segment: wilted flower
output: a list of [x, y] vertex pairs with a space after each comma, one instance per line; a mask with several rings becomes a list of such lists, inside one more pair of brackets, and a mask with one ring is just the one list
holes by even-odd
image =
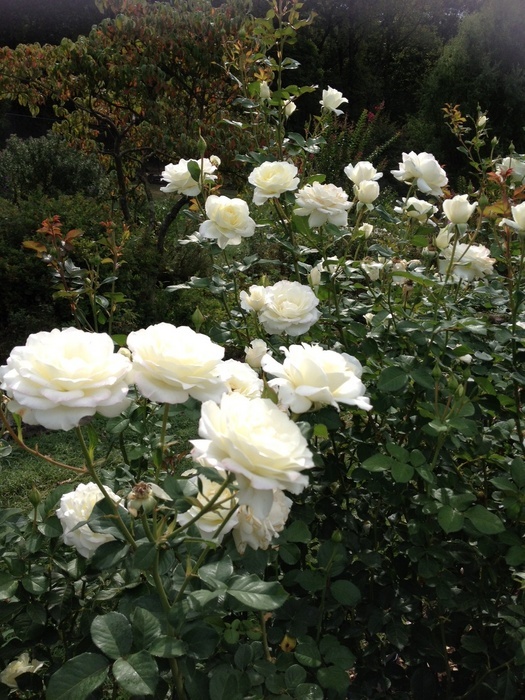
[[299, 216], [309, 216], [309, 227], [318, 227], [328, 222], [337, 226], [346, 226], [348, 221], [348, 210], [352, 207], [352, 203], [348, 201], [348, 195], [343, 189], [332, 184], [322, 184], [317, 182], [305, 186], [296, 193], [296, 202], [299, 206], [294, 213]]
[[138, 513], [142, 510], [148, 514], [154, 507], [159, 499], [169, 501], [173, 500], [168, 493], [163, 490], [158, 484], [141, 481], [134, 485], [127, 497], [126, 504], [127, 509], [133, 517], [137, 517]]
[[285, 333], [290, 336], [298, 336], [308, 331], [310, 327], [316, 323], [320, 316], [320, 311], [316, 308], [319, 302], [311, 288], [298, 282], [284, 280], [264, 289], [266, 293], [266, 302], [259, 312], [259, 320], [267, 333], [274, 334]]
[[29, 654], [24, 651], [18, 658], [7, 665], [0, 674], [0, 682], [14, 689], [18, 688], [16, 679], [19, 676], [26, 673], [34, 673], [44, 666], [44, 662], [34, 659], [30, 659]]
[[237, 512], [237, 522], [232, 531], [235, 544], [238, 551], [241, 555], [245, 553], [246, 545], [255, 550], [259, 549], [266, 550], [269, 546], [273, 538], [277, 537], [284, 528], [293, 502], [281, 490], [273, 490], [273, 502], [269, 513], [265, 518], [259, 519], [254, 513], [252, 507], [245, 505], [240, 506]]
[[212, 342], [208, 336], [198, 333], [186, 326], [177, 327], [167, 323], [159, 323], [129, 334], [127, 343], [132, 352], [133, 360], [132, 380], [137, 386], [143, 396], [159, 403], [184, 403], [190, 396], [200, 401], [211, 399], [217, 401], [226, 390], [226, 386], [222, 376], [221, 362], [224, 355], [224, 348]]
[[333, 112], [337, 115], [343, 114], [342, 110], [337, 108], [343, 103], [348, 103], [348, 99], [344, 97], [341, 92], [328, 86], [328, 89], [323, 90], [322, 94], [322, 98], [320, 101], [321, 107], [325, 110]]
[[353, 189], [355, 197], [361, 202], [369, 206], [379, 195], [380, 190], [379, 185], [375, 180], [362, 180], [359, 184], [354, 185]]
[[250, 398], [260, 397], [263, 389], [263, 383], [259, 376], [249, 364], [232, 359], [225, 361], [222, 365], [223, 379], [225, 380], [227, 387], [230, 392], [238, 392]]
[[[96, 532], [91, 529], [87, 523], [77, 528], [79, 524], [88, 520], [96, 503], [104, 498], [104, 495], [96, 483], [79, 484], [75, 490], [62, 495], [56, 514], [60, 521], [63, 529], [63, 539], [65, 544], [76, 548], [80, 555], [86, 558], [90, 558], [100, 545], [115, 539], [110, 533]], [[105, 487], [106, 492], [116, 504], [122, 500], [110, 489]]]
[[443, 210], [445, 214], [450, 222], [457, 225], [462, 224], [466, 224], [477, 207], [477, 203], [470, 204], [468, 201], [468, 194], [457, 195], [450, 199], [445, 200], [443, 203]]
[[0, 368], [0, 386], [11, 400], [8, 405], [11, 411], [20, 415], [24, 422], [54, 430], [69, 430], [79, 425], [81, 420], [98, 412], [107, 417], [115, 417], [129, 405], [127, 397], [131, 364], [128, 358], [114, 351], [113, 341], [108, 334], [90, 333], [74, 328], [69, 328], [62, 331], [57, 329], [47, 332], [43, 331], [30, 335], [25, 346], [18, 346], [13, 349], [5, 365]]
[[191, 160], [182, 159], [176, 164], [171, 163], [167, 165], [162, 173], [161, 178], [169, 184], [159, 189], [163, 192], [168, 193], [173, 192], [192, 197], [198, 195], [201, 191], [201, 183], [193, 179], [188, 169], [188, 163], [194, 163], [200, 168], [201, 174], [201, 181], [206, 182], [215, 181], [217, 177], [214, 173], [220, 163], [220, 159], [216, 156], [212, 156], [210, 159], [206, 158], [199, 160], [189, 159]]
[[490, 250], [484, 246], [480, 245], [471, 245], [464, 243], [456, 243], [456, 246], [450, 245], [441, 252], [443, 257], [439, 261], [439, 269], [440, 273], [445, 274], [450, 271], [454, 278], [469, 282], [475, 279], [481, 279], [492, 273], [495, 260], [490, 257]]
[[254, 236], [256, 224], [254, 220], [250, 217], [248, 204], [240, 198], [229, 198], [225, 196], [210, 195], [206, 200], [205, 209], [208, 220], [200, 224], [199, 234], [202, 238], [215, 239], [222, 250], [229, 245], [240, 245], [242, 238]]
[[302, 473], [314, 466], [312, 454], [298, 426], [270, 400], [260, 398], [250, 399], [237, 393], [223, 395], [219, 406], [209, 400], [202, 405], [199, 432], [201, 439], [191, 441], [194, 446], [192, 455], [199, 463], [236, 474], [239, 490], [238, 494], [239, 502], [252, 507], [257, 517], [266, 517], [271, 509], [274, 489], [285, 489], [294, 493], [300, 493], [308, 483], [308, 476]]
[[253, 202], [257, 205], [262, 205], [269, 199], [280, 196], [283, 192], [296, 190], [299, 183], [297, 175], [297, 167], [291, 163], [283, 161], [266, 161], [252, 171], [248, 178], [249, 183], [255, 187], [253, 198]]
[[421, 200], [415, 197], [402, 198], [402, 207], [395, 207], [394, 212], [405, 215], [415, 219], [424, 224], [431, 216], [437, 212], [438, 208], [425, 200]]
[[347, 176], [355, 185], [359, 185], [362, 181], [375, 181], [381, 178], [383, 174], [382, 172], [378, 172], [371, 162], [367, 161], [360, 161], [354, 166], [350, 164], [344, 168], [344, 172]]
[[[177, 522], [181, 525], [185, 525], [195, 517], [199, 516], [194, 525], [199, 531], [203, 539], [220, 543], [225, 535], [237, 524], [237, 513], [230, 513], [236, 507], [237, 501], [232, 491], [227, 488], [221, 493], [211, 509], [203, 513], [201, 512], [215, 497], [221, 487], [221, 483], [207, 478], [203, 474], [189, 479], [198, 489], [198, 495], [192, 499], [193, 504], [188, 510], [177, 515]], [[218, 476], [225, 480], [226, 474], [218, 469]]]
[[356, 358], [347, 354], [324, 349], [318, 345], [300, 344], [302, 345], [292, 345], [288, 348], [282, 347], [285, 357], [282, 365], [269, 355], [265, 356], [262, 361], [262, 367], [265, 372], [276, 377], [268, 382], [269, 386], [277, 390], [280, 404], [295, 413], [302, 413], [328, 405], [338, 408], [340, 403], [355, 406], [367, 410], [371, 409], [370, 401], [364, 394], [366, 389], [361, 380], [362, 366]]
[[525, 202], [523, 202], [515, 206], [511, 206], [512, 219], [503, 218], [500, 222], [500, 226], [505, 224], [516, 230], [521, 231], [525, 231]]
[[437, 197], [442, 196], [443, 192], [442, 188], [445, 187], [448, 182], [445, 172], [438, 163], [433, 155], [425, 152], [417, 154], [413, 151], [408, 154], [402, 153], [402, 163], [398, 164], [400, 169], [391, 171], [395, 178], [402, 181], [411, 183], [415, 181], [417, 188], [421, 191], [427, 194], [431, 194]]
[[268, 352], [268, 347], [265, 341], [261, 339], [255, 339], [251, 341], [250, 346], [245, 348], [246, 358], [246, 363], [254, 369], [260, 369], [262, 357]]

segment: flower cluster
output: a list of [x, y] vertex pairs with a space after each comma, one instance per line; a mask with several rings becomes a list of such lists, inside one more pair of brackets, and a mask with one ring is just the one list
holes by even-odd
[[284, 333], [290, 336], [297, 336], [305, 333], [319, 320], [320, 312], [317, 308], [319, 301], [310, 287], [294, 281], [283, 280], [271, 286], [265, 287], [254, 285], [250, 287], [248, 293], [243, 291], [240, 296], [241, 306], [245, 311], [257, 313], [259, 322], [268, 334], [277, 334]]

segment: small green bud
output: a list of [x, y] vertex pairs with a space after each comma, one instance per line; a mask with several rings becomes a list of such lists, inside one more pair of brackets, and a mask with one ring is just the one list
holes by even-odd
[[199, 308], [197, 306], [191, 317], [192, 322], [197, 332], [199, 332], [205, 320], [205, 319], [202, 313]]
[[340, 530], [336, 530], [332, 533], [331, 537], [331, 541], [335, 543], [339, 543], [342, 542], [342, 534]]
[[34, 484], [33, 484], [28, 496], [30, 502], [34, 508], [37, 508], [40, 503], [41, 503], [42, 499], [41, 493], [39, 491]]
[[207, 144], [202, 135], [199, 135], [199, 137], [197, 145], [197, 151], [200, 158], [203, 158], [207, 148]]

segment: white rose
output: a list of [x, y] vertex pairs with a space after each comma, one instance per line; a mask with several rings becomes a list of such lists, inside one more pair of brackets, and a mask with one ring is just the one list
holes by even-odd
[[525, 155], [514, 155], [503, 158], [502, 162], [496, 167], [496, 171], [500, 174], [505, 173], [510, 170], [510, 181], [519, 184], [523, 184], [525, 180]]
[[435, 245], [441, 250], [447, 248], [450, 244], [455, 235], [453, 231], [447, 226], [442, 229], [440, 229], [440, 233], [436, 236], [435, 241]]
[[371, 281], [378, 281], [380, 274], [384, 267], [384, 264], [380, 262], [374, 261], [367, 262], [363, 261], [361, 264], [361, 267], [366, 274], [370, 277]]
[[[220, 482], [213, 481], [201, 475], [189, 479], [198, 489], [198, 494], [192, 501], [197, 501], [190, 509], [177, 515], [177, 520], [180, 525], [185, 525], [195, 517], [199, 516], [194, 525], [199, 531], [203, 539], [220, 543], [225, 535], [237, 524], [237, 513], [230, 514], [237, 504], [235, 497], [231, 490], [227, 488], [222, 492], [214, 506], [208, 511], [201, 515], [201, 511], [216, 495], [221, 486]], [[227, 476], [220, 470], [219, 475], [223, 480]]]
[[505, 218], [501, 220], [500, 225], [506, 224], [516, 230], [525, 231], [525, 202], [523, 202], [515, 206], [511, 206], [512, 219], [507, 219]]
[[188, 163], [193, 162], [200, 168], [201, 174], [201, 181], [207, 182], [216, 180], [215, 172], [220, 161], [215, 155], [211, 159], [205, 158], [199, 160], [189, 159], [191, 160], [182, 159], [176, 164], [171, 163], [166, 166], [160, 178], [169, 184], [159, 189], [163, 192], [168, 193], [174, 192], [191, 197], [196, 196], [201, 192], [201, 183], [193, 179], [188, 169]]
[[259, 312], [266, 304], [266, 287], [259, 285], [251, 285], [248, 291], [241, 291], [240, 296], [240, 304], [243, 309], [248, 312]]
[[299, 216], [309, 216], [309, 227], [318, 227], [328, 222], [337, 226], [346, 226], [348, 222], [348, 211], [351, 207], [352, 203], [348, 201], [348, 196], [343, 189], [332, 184], [322, 184], [317, 181], [312, 184], [307, 185], [298, 191], [296, 195], [296, 202], [299, 206], [294, 213]]
[[[396, 259], [391, 264], [391, 272], [399, 271], [403, 272], [407, 270], [407, 266], [408, 264], [406, 260]], [[406, 283], [406, 278], [398, 275], [392, 274], [391, 282], [395, 285], [402, 285]]]
[[329, 86], [327, 89], [323, 90], [320, 102], [321, 105], [324, 110], [333, 112], [337, 115], [343, 114], [342, 110], [337, 108], [343, 103], [348, 103], [348, 99], [344, 97], [341, 92]]
[[396, 213], [404, 214], [424, 224], [428, 219], [430, 217], [437, 212], [438, 208], [425, 200], [421, 200], [415, 197], [402, 198], [402, 208], [397, 207], [393, 208]]
[[378, 172], [371, 162], [367, 161], [360, 161], [354, 166], [350, 164], [344, 168], [344, 172], [353, 183], [357, 185], [366, 180], [370, 180], [374, 181], [380, 179], [383, 173], [382, 172]]
[[283, 492], [277, 489], [273, 493], [273, 503], [270, 511], [266, 518], [258, 519], [250, 506], [240, 506], [237, 512], [237, 522], [232, 532], [237, 551], [242, 555], [248, 546], [255, 550], [259, 549], [266, 550], [269, 546], [273, 538], [277, 537], [284, 528], [292, 505], [292, 500], [285, 496]]
[[[103, 493], [95, 483], [91, 482], [86, 484], [80, 483], [75, 490], [62, 496], [56, 514], [60, 521], [63, 529], [63, 540], [65, 544], [76, 548], [80, 555], [86, 558], [90, 558], [99, 546], [115, 539], [111, 534], [100, 532], [94, 532], [87, 523], [77, 528], [80, 523], [88, 520], [96, 503], [104, 498]], [[118, 504], [121, 499], [110, 489], [106, 487], [106, 491], [113, 501]]]
[[379, 195], [380, 190], [379, 185], [375, 180], [363, 180], [358, 185], [354, 185], [353, 189], [355, 197], [361, 202], [368, 205], [375, 201]]
[[324, 349], [319, 346], [303, 343], [299, 345], [292, 345], [288, 348], [281, 348], [285, 355], [282, 365], [269, 355], [263, 358], [262, 367], [265, 372], [276, 377], [268, 382], [269, 386], [277, 390], [280, 404], [295, 413], [302, 413], [328, 405], [339, 409], [338, 403], [356, 406], [365, 410], [371, 410], [370, 400], [364, 394], [366, 389], [361, 380], [362, 366], [356, 358], [347, 354]]
[[198, 333], [186, 326], [177, 327], [167, 323], [159, 323], [129, 334], [127, 344], [132, 352], [133, 366], [131, 377], [144, 397], [157, 402], [174, 404], [186, 402], [190, 396], [200, 401], [211, 399], [217, 401], [226, 390], [226, 385], [221, 376], [224, 348], [212, 342], [208, 336]]
[[[450, 270], [454, 278], [469, 282], [475, 279], [481, 279], [492, 273], [495, 259], [491, 258], [489, 249], [481, 245], [471, 245], [464, 243], [456, 243], [455, 247], [450, 245], [442, 251], [442, 257], [438, 263], [440, 273], [447, 274]], [[452, 254], [454, 256], [451, 269]]]
[[308, 476], [302, 473], [314, 466], [312, 454], [298, 426], [270, 400], [260, 398], [250, 399], [237, 393], [223, 395], [219, 406], [209, 400], [202, 405], [199, 432], [201, 439], [191, 441], [194, 446], [192, 456], [200, 463], [235, 474], [239, 485], [238, 498], [241, 504], [250, 505], [258, 518], [266, 517], [271, 510], [274, 489], [285, 489], [294, 493], [300, 493], [308, 483]]
[[0, 682], [12, 688], [18, 688], [16, 678], [21, 675], [27, 673], [34, 673], [44, 666], [44, 662], [34, 659], [30, 659], [29, 654], [24, 651], [18, 658], [7, 665], [0, 674]]
[[257, 205], [263, 205], [269, 198], [279, 197], [283, 192], [296, 190], [300, 180], [297, 176], [298, 169], [292, 163], [280, 161], [266, 161], [252, 171], [248, 178], [249, 183], [255, 187], [253, 198], [253, 202]]
[[372, 224], [367, 223], [363, 223], [358, 229], [359, 232], [363, 234], [365, 239], [368, 239], [372, 234], [374, 230], [374, 228]]
[[25, 346], [15, 347], [4, 366], [0, 368], [0, 386], [11, 400], [8, 405], [11, 411], [21, 415], [24, 422], [33, 425], [37, 424], [52, 430], [69, 430], [79, 425], [81, 420], [98, 412], [107, 417], [115, 417], [130, 404], [127, 396], [131, 364], [128, 358], [114, 351], [114, 343], [108, 334], [89, 333], [72, 327], [62, 331], [57, 329], [30, 335]]
[[443, 210], [449, 221], [454, 224], [466, 224], [477, 207], [477, 203], [470, 204], [468, 201], [468, 194], [457, 195], [450, 199], [448, 199], [443, 202]]
[[265, 80], [259, 82], [259, 93], [260, 97], [262, 100], [266, 100], [271, 98], [271, 92], [267, 81]]
[[261, 339], [255, 339], [251, 341], [250, 346], [245, 348], [246, 358], [246, 363], [254, 369], [260, 369], [262, 357], [269, 352], [268, 347], [265, 341]]
[[284, 109], [285, 117], [288, 118], [294, 113], [297, 107], [296, 106], [295, 102], [291, 100], [287, 100], [284, 104]]
[[230, 392], [234, 391], [242, 394], [250, 398], [256, 398], [261, 396], [263, 389], [263, 381], [250, 365], [233, 359], [223, 362], [222, 369], [223, 377]]
[[239, 198], [229, 198], [225, 196], [210, 195], [206, 201], [205, 209], [208, 220], [201, 224], [199, 230], [199, 236], [203, 238], [215, 239], [220, 248], [224, 249], [227, 245], [239, 245], [244, 237], [252, 237], [255, 232], [255, 222], [249, 215], [248, 203]]
[[310, 286], [317, 290], [317, 289], [321, 283], [322, 279], [322, 264], [321, 262], [310, 268], [307, 276]]
[[285, 333], [290, 336], [298, 336], [308, 331], [310, 327], [316, 323], [321, 314], [317, 307], [319, 301], [310, 287], [295, 281], [294, 282], [283, 280], [266, 289], [266, 303], [259, 313], [259, 320], [267, 333], [274, 334]]
[[418, 189], [426, 194], [431, 194], [439, 198], [443, 193], [442, 189], [448, 182], [445, 172], [438, 163], [432, 154], [424, 152], [417, 154], [413, 151], [408, 154], [402, 153], [402, 163], [398, 164], [400, 169], [391, 171], [395, 178], [401, 181], [410, 182], [415, 181]]

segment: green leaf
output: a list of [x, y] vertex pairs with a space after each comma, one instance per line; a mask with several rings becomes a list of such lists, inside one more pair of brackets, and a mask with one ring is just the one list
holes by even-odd
[[323, 700], [324, 694], [320, 686], [316, 684], [310, 683], [302, 683], [295, 688], [294, 697], [298, 700]]
[[367, 459], [362, 463], [362, 467], [367, 470], [373, 472], [379, 472], [386, 471], [390, 469], [393, 461], [391, 457], [381, 454], [377, 454]]
[[261, 580], [255, 575], [234, 576], [229, 583], [227, 590], [228, 594], [250, 609], [266, 611], [274, 610], [280, 607], [284, 602], [288, 596], [286, 592], [278, 582], [266, 582]]
[[395, 393], [401, 391], [406, 385], [408, 381], [408, 375], [406, 370], [391, 365], [382, 371], [379, 377], [377, 385], [377, 389], [382, 392], [389, 393]]
[[112, 541], [104, 543], [97, 548], [91, 561], [92, 565], [101, 571], [107, 570], [111, 568], [125, 557], [129, 550], [129, 545], [121, 543], [123, 541]]
[[132, 619], [133, 640], [135, 644], [135, 648], [148, 649], [158, 640], [162, 633], [161, 623], [157, 616], [144, 608], [138, 607], [133, 610]]
[[181, 634], [183, 641], [187, 644], [188, 650], [188, 655], [200, 659], [207, 659], [212, 656], [219, 641], [219, 634], [215, 629], [204, 624], [195, 624]]
[[13, 578], [11, 574], [7, 572], [0, 572], [0, 600], [7, 600], [11, 598], [14, 594], [18, 586], [18, 580]]
[[290, 690], [294, 690], [298, 685], [303, 683], [306, 679], [307, 673], [303, 666], [297, 664], [293, 664], [286, 669], [285, 674], [285, 681], [286, 687]]
[[393, 479], [398, 483], [408, 483], [412, 478], [414, 474], [414, 468], [412, 465], [395, 461], [391, 465], [391, 471]]
[[333, 690], [339, 693], [344, 693], [350, 684], [350, 680], [347, 672], [339, 667], [335, 666], [328, 667], [319, 669], [317, 673], [317, 678], [321, 686], [324, 688]]
[[57, 672], [51, 677], [46, 693], [47, 700], [85, 700], [99, 687], [104, 683], [108, 672], [108, 662], [102, 655], [91, 653], [84, 653], [65, 662]]
[[304, 666], [314, 668], [320, 667], [322, 662], [321, 658], [321, 654], [316, 644], [313, 642], [304, 642], [298, 644], [294, 652], [294, 656], [297, 662]]
[[200, 182], [201, 176], [201, 170], [200, 165], [196, 162], [190, 160], [187, 163], [187, 167], [188, 171], [192, 178], [196, 182]]
[[295, 520], [286, 528], [282, 536], [287, 542], [302, 543], [307, 543], [311, 541], [312, 537], [310, 530], [304, 521], [300, 520]]
[[201, 567], [198, 572], [199, 578], [213, 589], [220, 588], [226, 588], [226, 582], [232, 575], [234, 570], [232, 562], [230, 558], [226, 556], [217, 561]]
[[447, 534], [449, 533], [458, 531], [462, 529], [464, 522], [464, 517], [461, 513], [449, 505], [445, 505], [438, 511], [437, 518], [440, 526]]
[[131, 648], [132, 642], [132, 635], [131, 626], [128, 620], [123, 614], [116, 612], [110, 612], [103, 615], [99, 615], [95, 617], [91, 625], [91, 635], [94, 643], [108, 656], [113, 659], [116, 659], [127, 654]]
[[489, 535], [497, 534], [505, 531], [505, 525], [497, 515], [489, 511], [484, 506], [476, 505], [464, 512], [465, 517], [469, 519], [471, 522], [481, 533]]
[[112, 668], [113, 674], [119, 685], [122, 689], [134, 696], [141, 695], [153, 695], [159, 679], [157, 664], [151, 655], [144, 650], [134, 654], [130, 654], [126, 659], [120, 658], [115, 661]]
[[156, 657], [167, 658], [173, 658], [183, 656], [186, 652], [187, 648], [185, 643], [182, 640], [166, 636], [160, 636], [152, 642], [147, 648], [147, 650], [150, 654]]
[[330, 588], [330, 591], [333, 597], [341, 604], [348, 607], [352, 607], [358, 604], [361, 599], [361, 593], [358, 587], [350, 581], [346, 580], [338, 580], [333, 582]]
[[149, 569], [155, 560], [157, 552], [157, 548], [155, 544], [150, 542], [144, 542], [138, 546], [133, 556], [133, 568], [144, 571]]

